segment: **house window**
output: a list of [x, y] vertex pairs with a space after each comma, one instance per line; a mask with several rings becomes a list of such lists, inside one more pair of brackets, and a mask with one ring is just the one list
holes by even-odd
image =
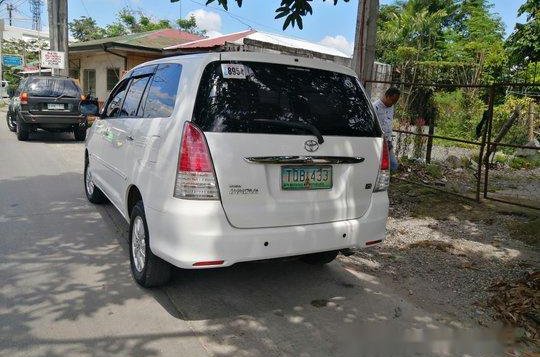
[[96, 73], [95, 69], [84, 69], [83, 72], [83, 88], [84, 94], [89, 94], [96, 95]]
[[113, 89], [115, 85], [119, 82], [120, 76], [120, 69], [118, 68], [108, 68], [107, 71], [107, 91], [109, 91]]

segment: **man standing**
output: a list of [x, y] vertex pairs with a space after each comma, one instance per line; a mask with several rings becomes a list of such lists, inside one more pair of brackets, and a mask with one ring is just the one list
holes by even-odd
[[390, 170], [393, 171], [397, 170], [398, 166], [398, 162], [393, 152], [392, 135], [392, 122], [394, 114], [394, 106], [400, 98], [400, 90], [395, 87], [390, 87], [381, 98], [374, 102], [373, 105], [380, 124], [383, 131], [383, 136], [384, 140], [387, 140], [389, 150], [390, 166]]

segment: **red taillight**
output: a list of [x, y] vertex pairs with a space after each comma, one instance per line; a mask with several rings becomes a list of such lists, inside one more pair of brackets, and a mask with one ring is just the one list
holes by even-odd
[[382, 138], [383, 143], [382, 144], [382, 149], [380, 167], [377, 178], [374, 188], [374, 192], [384, 191], [388, 188], [390, 180], [390, 161], [388, 143], [386, 139]]
[[185, 124], [181, 145], [181, 150], [178, 167], [178, 172], [213, 172], [212, 164], [205, 139], [203, 133], [196, 126], [189, 122]]
[[193, 266], [210, 266], [221, 265], [225, 262], [222, 260], [218, 260], [214, 261], [203, 261], [194, 263]]
[[176, 179], [174, 191], [174, 196], [178, 198], [197, 200], [219, 200], [219, 193], [209, 149], [203, 132], [195, 125], [190, 122], [186, 122], [183, 132], [178, 162]]
[[389, 154], [389, 150], [387, 140], [383, 139], [383, 147], [381, 161], [380, 169], [383, 170], [389, 170], [390, 166]]
[[28, 104], [28, 93], [26, 92], [21, 92], [19, 97], [20, 101], [20, 104]]

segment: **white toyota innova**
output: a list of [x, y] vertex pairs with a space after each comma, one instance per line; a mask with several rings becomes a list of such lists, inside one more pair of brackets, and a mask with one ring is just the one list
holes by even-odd
[[354, 72], [349, 68], [325, 61], [270, 54], [237, 52], [199, 54], [166, 58], [142, 64], [127, 73], [112, 91], [96, 121], [90, 130], [86, 145], [84, 178], [86, 195], [91, 202], [100, 203], [109, 200], [130, 224], [129, 235], [132, 274], [138, 283], [146, 287], [163, 284], [169, 280], [171, 264], [186, 270], [229, 266], [238, 262], [299, 255], [307, 263], [324, 264], [333, 260], [340, 251], [377, 244], [384, 239], [388, 208], [389, 161], [381, 130], [372, 108]]

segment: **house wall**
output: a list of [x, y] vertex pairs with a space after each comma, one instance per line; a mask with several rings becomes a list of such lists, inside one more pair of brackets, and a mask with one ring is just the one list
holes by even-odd
[[161, 57], [160, 55], [149, 55], [137, 53], [133, 53], [125, 52], [121, 54], [127, 57], [127, 67], [125, 67], [124, 58], [109, 53], [103, 52], [90, 52], [86, 54], [82, 53], [72, 53], [69, 55], [70, 63], [70, 68], [77, 73], [81, 87], [85, 89], [84, 69], [94, 69], [96, 73], [96, 93], [92, 94], [97, 96], [99, 101], [104, 101], [107, 97], [109, 93], [107, 89], [107, 69], [116, 68], [120, 69], [120, 77], [126, 71], [142, 63]]
[[96, 93], [92, 93], [101, 101], [105, 100], [109, 92], [107, 89], [107, 69], [112, 68], [118, 68], [121, 73], [124, 68], [124, 59], [120, 57], [102, 52], [103, 53], [90, 53], [87, 55], [80, 55], [73, 59], [70, 54], [70, 66], [74, 63], [79, 63], [78, 73], [79, 77], [79, 81], [82, 88], [85, 88], [85, 81], [87, 80], [84, 76], [84, 69], [94, 69], [96, 73]]

